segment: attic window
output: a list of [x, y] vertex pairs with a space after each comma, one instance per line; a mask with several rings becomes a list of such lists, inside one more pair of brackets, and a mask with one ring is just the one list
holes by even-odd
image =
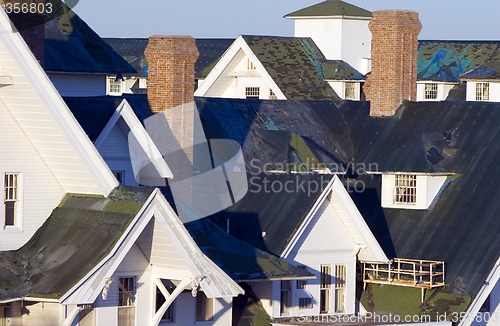
[[356, 83], [352, 82], [346, 82], [345, 85], [345, 97], [343, 98], [352, 100], [356, 99]]
[[19, 173], [6, 173], [4, 176], [4, 227], [12, 227], [18, 224], [17, 218], [19, 207]]
[[245, 97], [248, 99], [253, 99], [251, 98], [258, 99], [259, 99], [260, 95], [260, 91], [259, 87], [246, 87], [245, 90]]
[[489, 101], [489, 83], [483, 82], [480, 82], [476, 83], [476, 101]]
[[250, 58], [247, 58], [247, 70], [252, 71], [256, 70], [256, 68], [252, 61], [251, 62]]
[[402, 174], [396, 174], [395, 177], [394, 200], [394, 204], [407, 204], [416, 205], [416, 194], [417, 190], [416, 183], [417, 178], [416, 175]]
[[424, 99], [429, 100], [433, 100], [437, 99], [438, 93], [438, 85], [436, 84], [432, 84], [428, 83], [430, 84], [425, 84], [424, 97]]

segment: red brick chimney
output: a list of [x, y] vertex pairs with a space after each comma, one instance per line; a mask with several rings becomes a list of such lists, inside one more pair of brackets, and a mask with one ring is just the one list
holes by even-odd
[[371, 51], [372, 63], [372, 69], [365, 86], [366, 99], [370, 101], [370, 116], [392, 116], [401, 104], [406, 100], [416, 101], [416, 81], [417, 75], [416, 71], [418, 48], [418, 35], [422, 27], [416, 12], [395, 10], [374, 11], [369, 27], [372, 34], [372, 47]]
[[[30, 13], [25, 13], [21, 12], [17, 14], [11, 11], [8, 15], [11, 21], [19, 32], [34, 55], [42, 67], [44, 66], [45, 48], [44, 42], [45, 38], [45, 17], [44, 12]], [[45, 9], [45, 0], [38, 0], [24, 1], [20, 2], [0, 0], [0, 3], [3, 7], [4, 5], [17, 3], [19, 4], [28, 3], [26, 4], [35, 3], [38, 9]]]
[[148, 62], [148, 100], [152, 111], [156, 113], [194, 101], [195, 63], [199, 55], [194, 38], [186, 36], [166, 36], [156, 35], [149, 38], [149, 42], [145, 52], [145, 56]]

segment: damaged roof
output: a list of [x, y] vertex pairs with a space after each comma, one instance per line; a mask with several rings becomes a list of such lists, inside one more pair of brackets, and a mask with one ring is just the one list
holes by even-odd
[[54, 13], [55, 19], [48, 20], [45, 25], [45, 52], [44, 67], [45, 71], [54, 72], [73, 72], [96, 73], [114, 74], [121, 73], [136, 73], [135, 69], [131, 66], [110, 46], [97, 34], [74, 12], [62, 2], [58, 13]]
[[[134, 67], [137, 72], [137, 76], [143, 77], [147, 77], [148, 73], [148, 64], [144, 55], [144, 51], [148, 44], [148, 38], [104, 38], [105, 41], [129, 63]], [[205, 78], [229, 47], [234, 41], [234, 39], [224, 39], [213, 38], [209, 39], [196, 39], [196, 46], [199, 52], [199, 56], [195, 64], [195, 78]]]
[[[295, 173], [273, 174], [261, 173], [249, 175], [249, 189], [245, 196], [235, 204], [221, 212], [208, 217], [212, 221], [223, 228], [228, 225], [229, 233], [233, 236], [248, 243], [257, 248], [279, 256], [288, 244], [309, 213], [321, 194], [333, 177], [332, 175], [325, 175], [306, 173]], [[271, 188], [276, 184], [289, 185], [295, 191], [275, 191]]]
[[308, 100], [339, 100], [338, 96], [332, 88], [324, 81], [325, 75], [323, 71], [323, 64], [326, 60], [323, 54], [316, 45], [311, 38], [301, 37], [287, 37], [243, 35], [243, 38], [252, 51], [257, 57], [274, 81], [287, 98], [297, 100], [301, 99]]
[[500, 206], [498, 185], [500, 174], [500, 103], [474, 102], [408, 102], [401, 107], [393, 118], [375, 118], [369, 116], [369, 104], [349, 102], [340, 110], [347, 117], [349, 133], [352, 137], [356, 162], [367, 164], [378, 164], [378, 172], [419, 172], [428, 173], [445, 172], [451, 174], [434, 202], [428, 210], [413, 210], [381, 208], [380, 203], [381, 178], [373, 175], [363, 175], [359, 178], [366, 186], [366, 190], [360, 193], [352, 193], [357, 206], [384, 250], [389, 257], [440, 260], [446, 262], [446, 282], [454, 292], [475, 296], [498, 259], [500, 251], [500, 224], [498, 218]]
[[323, 2], [304, 8], [288, 14], [283, 17], [286, 18], [298, 18], [323, 17], [338, 16], [345, 17], [343, 16], [356, 17], [365, 17], [369, 18], [373, 14], [369, 11], [351, 4], [345, 2], [340, 0], [328, 0]]
[[488, 62], [500, 60], [500, 41], [436, 41], [430, 40], [428, 41], [419, 41], [417, 68], [417, 80], [422, 81], [434, 81], [458, 83], [461, 76], [473, 69]]
[[267, 252], [257, 249], [251, 245], [235, 238], [220, 228], [208, 219], [204, 218], [185, 224], [186, 228], [204, 254], [208, 256], [214, 262], [235, 281], [267, 280], [286, 279], [315, 278], [315, 276], [303, 269], [295, 267], [284, 260]]
[[0, 299], [11, 299], [29, 296], [38, 297], [60, 298], [64, 294], [104, 258], [142, 207], [153, 189], [144, 187], [118, 187], [107, 198], [68, 194], [32, 238], [24, 246], [17, 250], [0, 252]]

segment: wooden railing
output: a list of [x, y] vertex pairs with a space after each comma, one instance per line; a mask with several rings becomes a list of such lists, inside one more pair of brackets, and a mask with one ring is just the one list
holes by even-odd
[[445, 269], [444, 262], [440, 261], [395, 258], [389, 263], [371, 263], [367, 262], [363, 263], [363, 283], [367, 283], [388, 284], [427, 289], [445, 286]]

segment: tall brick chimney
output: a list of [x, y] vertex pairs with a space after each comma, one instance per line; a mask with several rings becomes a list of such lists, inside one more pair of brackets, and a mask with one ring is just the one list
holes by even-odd
[[194, 80], [195, 82], [194, 69], [195, 63], [199, 55], [194, 38], [186, 36], [166, 36], [156, 35], [149, 38], [149, 42], [145, 52], [145, 56], [148, 62], [148, 101], [153, 112], [156, 113], [194, 101]]
[[[45, 16], [43, 10], [42, 12], [32, 13], [22, 13], [24, 12], [16, 13], [12, 12], [8, 14], [11, 21], [15, 27], [19, 32], [34, 55], [42, 67], [44, 67], [45, 47], [44, 43], [45, 39]], [[25, 1], [21, 2], [17, 2], [18, 4], [29, 3], [33, 3], [37, 4], [37, 8], [45, 8], [45, 0], [32, 0], [29, 2]], [[7, 3], [17, 3], [14, 1], [0, 0], [2, 6]]]
[[416, 81], [417, 75], [416, 71], [418, 48], [418, 35], [422, 27], [416, 12], [395, 10], [374, 11], [369, 27], [372, 34], [372, 69], [365, 86], [365, 95], [370, 102], [370, 116], [392, 116], [401, 104], [406, 100], [416, 100]]

